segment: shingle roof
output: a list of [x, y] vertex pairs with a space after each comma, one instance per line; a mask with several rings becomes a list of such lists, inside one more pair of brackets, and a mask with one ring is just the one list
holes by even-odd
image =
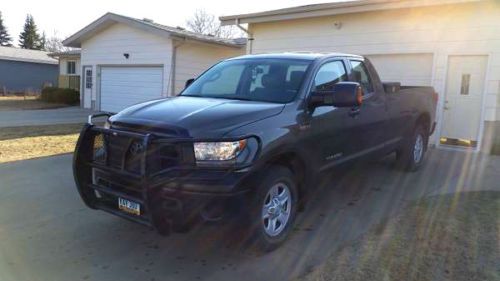
[[49, 53], [48, 55], [51, 57], [71, 56], [80, 56], [81, 54], [81, 50], [79, 49], [72, 49], [74, 50], [70, 50], [58, 52]]
[[244, 46], [246, 43], [246, 38], [241, 38], [231, 39], [221, 38], [209, 35], [199, 34], [201, 33], [194, 32], [178, 27], [173, 27], [153, 22], [148, 20], [144, 20], [128, 17], [126, 17], [137, 22], [159, 28], [179, 36], [184, 36], [195, 40], [220, 43], [227, 45]]
[[0, 46], [0, 60], [6, 60], [17, 61], [37, 63], [48, 64], [58, 64], [57, 60], [48, 56], [49, 53], [45, 51], [34, 50], [24, 49], [13, 47], [4, 47]]
[[242, 38], [236, 39], [226, 39], [185, 30], [185, 29], [173, 27], [156, 23], [150, 20], [133, 18], [112, 13], [106, 13], [106, 14], [63, 41], [64, 45], [72, 47], [81, 47], [81, 42], [87, 39], [107, 27], [115, 23], [121, 23], [131, 25], [144, 30], [152, 32], [161, 36], [176, 36], [192, 40], [200, 41], [208, 43], [222, 45], [232, 47], [243, 47], [246, 43], [246, 39]]

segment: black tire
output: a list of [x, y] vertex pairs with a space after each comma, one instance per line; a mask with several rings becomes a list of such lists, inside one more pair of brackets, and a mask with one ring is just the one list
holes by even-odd
[[[266, 168], [266, 174], [256, 189], [254, 195], [251, 200], [250, 209], [247, 214], [247, 218], [245, 223], [248, 228], [248, 248], [256, 251], [262, 253], [273, 251], [277, 248], [286, 240], [293, 228], [298, 208], [298, 190], [293, 173], [287, 167], [276, 165]], [[273, 187], [284, 190], [284, 186], [288, 187], [290, 197], [291, 196], [289, 208], [289, 216], [281, 231], [275, 235], [269, 235], [267, 230], [265, 220], [263, 217], [263, 209], [267, 199], [269, 199], [269, 193]], [[277, 212], [286, 212], [281, 209]], [[273, 204], [267, 200], [267, 204]], [[267, 219], [267, 225], [269, 225], [269, 219]]]
[[[426, 129], [422, 124], [418, 124], [415, 128], [411, 135], [405, 139], [401, 147], [396, 152], [396, 166], [402, 170], [411, 171], [415, 171], [419, 169], [423, 164], [425, 159], [425, 155], [427, 150], [428, 138], [428, 134]], [[420, 157], [415, 156], [415, 154], [419, 154], [417, 142], [420, 142], [421, 140], [423, 147], [421, 148]]]

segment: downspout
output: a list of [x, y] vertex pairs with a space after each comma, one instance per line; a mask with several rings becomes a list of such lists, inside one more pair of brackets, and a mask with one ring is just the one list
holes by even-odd
[[186, 39], [184, 37], [182, 41], [173, 40], [174, 44], [173, 45], [171, 59], [170, 81], [170, 96], [174, 96], [175, 94], [175, 89], [176, 69], [176, 65], [177, 49], [182, 45], [183, 45]]
[[252, 54], [253, 48], [253, 42], [254, 40], [253, 35], [248, 29], [243, 27], [240, 23], [240, 19], [238, 18], [236, 19], [235, 20], [235, 25], [241, 30], [247, 34], [248, 38], [247, 37], [248, 43], [248, 54]]

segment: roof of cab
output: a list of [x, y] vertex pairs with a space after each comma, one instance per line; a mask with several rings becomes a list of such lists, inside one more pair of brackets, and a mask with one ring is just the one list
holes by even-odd
[[239, 59], [262, 58], [285, 59], [291, 59], [314, 60], [329, 57], [344, 57], [363, 58], [362, 56], [350, 54], [340, 53], [325, 53], [303, 52], [286, 52], [282, 53], [276, 53], [256, 54], [252, 54], [235, 57], [230, 59], [231, 60]]

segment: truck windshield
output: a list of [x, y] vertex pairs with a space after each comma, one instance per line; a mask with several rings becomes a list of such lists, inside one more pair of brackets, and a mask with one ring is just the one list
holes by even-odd
[[286, 103], [292, 101], [296, 96], [304, 79], [305, 74], [312, 61], [307, 60], [287, 59], [237, 59], [219, 63], [210, 69], [193, 82], [182, 94], [182, 96], [189, 96], [232, 99], [270, 102], [281, 103]]

